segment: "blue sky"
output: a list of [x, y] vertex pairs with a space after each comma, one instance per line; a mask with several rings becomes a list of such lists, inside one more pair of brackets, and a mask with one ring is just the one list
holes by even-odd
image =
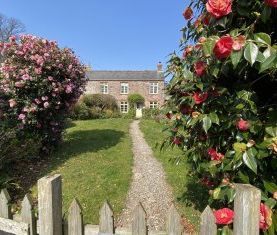
[[182, 13], [189, 1], [185, 0], [47, 0], [43, 1], [37, 0], [0, 0], [0, 12], [7, 16], [16, 18], [20, 20], [25, 24], [27, 33], [47, 38], [53, 40], [57, 40], [60, 46], [66, 46], [72, 48], [84, 63], [89, 64], [96, 70], [134, 70], [155, 69], [158, 62], [166, 63], [168, 54], [178, 49], [181, 36], [180, 29], [184, 26], [185, 22]]

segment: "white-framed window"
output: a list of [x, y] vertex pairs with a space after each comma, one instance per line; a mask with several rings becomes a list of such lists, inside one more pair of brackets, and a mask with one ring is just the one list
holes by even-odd
[[158, 107], [158, 102], [156, 101], [151, 101], [150, 103], [150, 107], [149, 105], [150, 109], [157, 109]]
[[126, 101], [121, 101], [120, 104], [120, 112], [125, 113], [129, 112], [128, 111], [128, 102]]
[[128, 94], [129, 92], [129, 84], [127, 83], [121, 83], [120, 92], [122, 94]]
[[149, 90], [149, 94], [158, 94], [158, 83], [156, 82], [151, 82], [150, 85]]
[[108, 94], [108, 84], [106, 83], [101, 83], [100, 86], [100, 92], [103, 94]]

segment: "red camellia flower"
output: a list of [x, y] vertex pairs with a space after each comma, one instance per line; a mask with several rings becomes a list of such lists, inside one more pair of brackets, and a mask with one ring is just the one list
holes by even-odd
[[205, 72], [206, 66], [206, 65], [203, 61], [199, 61], [195, 63], [194, 66], [195, 71], [197, 75], [198, 76], [200, 77], [204, 75], [206, 71]]
[[179, 137], [174, 137], [173, 142], [174, 144], [179, 145], [181, 144], [181, 138]]
[[204, 25], [208, 26], [210, 22], [211, 18], [210, 14], [205, 14], [207, 15], [203, 16], [203, 20], [202, 21]]
[[193, 109], [188, 105], [182, 105], [180, 108], [180, 112], [185, 115], [185, 114], [189, 114], [193, 112]]
[[214, 211], [214, 215], [216, 219], [216, 223], [219, 224], [228, 225], [226, 224], [231, 224], [233, 221], [234, 215], [234, 211], [228, 208], [224, 208]]
[[206, 8], [209, 13], [216, 18], [220, 18], [224, 16], [230, 14], [228, 13], [232, 12], [232, 0], [208, 0], [208, 2], [206, 4]]
[[266, 205], [262, 203], [260, 205], [260, 220], [259, 225], [260, 229], [262, 229], [264, 231], [268, 229], [272, 224], [272, 210]]
[[210, 148], [209, 150], [208, 148], [208, 153], [211, 157], [211, 160], [216, 161], [220, 161], [224, 158], [224, 154], [220, 153], [217, 152], [214, 148]]
[[209, 187], [209, 188], [214, 186], [215, 184], [211, 181], [210, 181], [208, 177], [205, 177], [201, 179], [201, 184], [207, 186], [205, 187]]
[[193, 47], [191, 46], [187, 46], [184, 51], [183, 56], [183, 58], [187, 57], [187, 55], [190, 55], [193, 50]]
[[201, 93], [199, 92], [195, 92], [193, 96], [193, 98], [195, 102], [195, 104], [200, 104], [204, 102], [208, 97], [208, 93], [206, 92]]
[[188, 8], [187, 7], [183, 13], [183, 15], [186, 20], [190, 20], [192, 18], [193, 14], [193, 10], [189, 7]]
[[222, 59], [227, 58], [231, 54], [233, 46], [234, 41], [230, 35], [226, 35], [226, 36], [221, 37], [216, 43], [214, 48], [213, 51], [217, 59]]
[[168, 112], [166, 115], [167, 118], [170, 119], [171, 119], [173, 115], [172, 112]]
[[242, 131], [246, 131], [249, 130], [250, 126], [250, 123], [248, 121], [241, 119], [238, 121], [237, 120], [237, 124], [236, 124], [238, 129]]
[[271, 7], [276, 8], [277, 8], [277, 0], [265, 0], [265, 4]]

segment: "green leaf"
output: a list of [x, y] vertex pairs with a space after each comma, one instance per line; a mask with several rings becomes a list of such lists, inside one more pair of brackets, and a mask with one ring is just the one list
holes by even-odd
[[261, 17], [261, 18], [264, 23], [270, 18], [271, 14], [271, 8], [269, 6], [265, 6], [262, 12]]
[[239, 51], [233, 51], [231, 55], [231, 60], [234, 67], [235, 68], [236, 68], [242, 57], [243, 53], [243, 51], [241, 50]]
[[219, 119], [217, 114], [213, 112], [214, 113], [210, 113], [209, 116], [213, 124], [214, 123], [218, 125], [219, 125]]
[[276, 200], [272, 198], [270, 198], [264, 203], [271, 208], [275, 207], [276, 203]]
[[264, 44], [271, 45], [271, 38], [268, 34], [264, 33], [258, 33], [254, 35], [254, 37], [256, 41]]
[[264, 62], [266, 58], [263, 53], [262, 54], [259, 50], [258, 55], [256, 59], [256, 61], [257, 61], [261, 63], [263, 63]]
[[239, 142], [233, 144], [233, 146], [234, 150], [239, 153], [246, 151], [247, 147], [245, 143], [237, 143]]
[[244, 151], [243, 157], [243, 161], [247, 167], [251, 169], [256, 175], [257, 173], [257, 163], [255, 157], [253, 157], [250, 155], [249, 154], [247, 150], [245, 153]]
[[273, 182], [263, 181], [264, 186], [267, 191], [271, 193], [273, 193], [277, 191], [277, 185]]
[[212, 123], [211, 119], [207, 116], [206, 115], [203, 119], [203, 128], [206, 133], [207, 133], [210, 128], [212, 124]]
[[252, 66], [255, 62], [258, 55], [258, 50], [259, 52], [257, 45], [252, 42], [249, 42], [246, 47], [244, 51], [244, 57], [251, 65]]
[[204, 44], [203, 45], [203, 51], [205, 56], [207, 57], [211, 56], [214, 46], [216, 42], [216, 40], [214, 39], [208, 38]]
[[269, 57], [265, 59], [265, 61], [261, 64], [260, 68], [259, 73], [263, 73], [262, 72], [275, 66], [277, 62], [277, 56], [276, 52], [273, 52]]
[[268, 134], [273, 137], [277, 137], [277, 127], [267, 127], [265, 130], [267, 134]]

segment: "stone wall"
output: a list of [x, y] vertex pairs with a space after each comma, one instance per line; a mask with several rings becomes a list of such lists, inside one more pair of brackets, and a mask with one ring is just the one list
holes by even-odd
[[[118, 102], [119, 105], [121, 101], [127, 101], [128, 95], [129, 94], [134, 93], [138, 93], [142, 95], [145, 99], [145, 107], [149, 108], [150, 102], [158, 102], [158, 105], [161, 106], [164, 104], [165, 97], [164, 86], [164, 81], [111, 81], [93, 81], [89, 80], [86, 89], [86, 93], [89, 94], [95, 94], [100, 93], [100, 87], [101, 83], [107, 83], [108, 85], [108, 94], [109, 94], [115, 97]], [[158, 94], [149, 94], [149, 90], [150, 84], [152, 82], [158, 82]], [[121, 83], [128, 83], [129, 87], [129, 93], [127, 94], [120, 94]]]

